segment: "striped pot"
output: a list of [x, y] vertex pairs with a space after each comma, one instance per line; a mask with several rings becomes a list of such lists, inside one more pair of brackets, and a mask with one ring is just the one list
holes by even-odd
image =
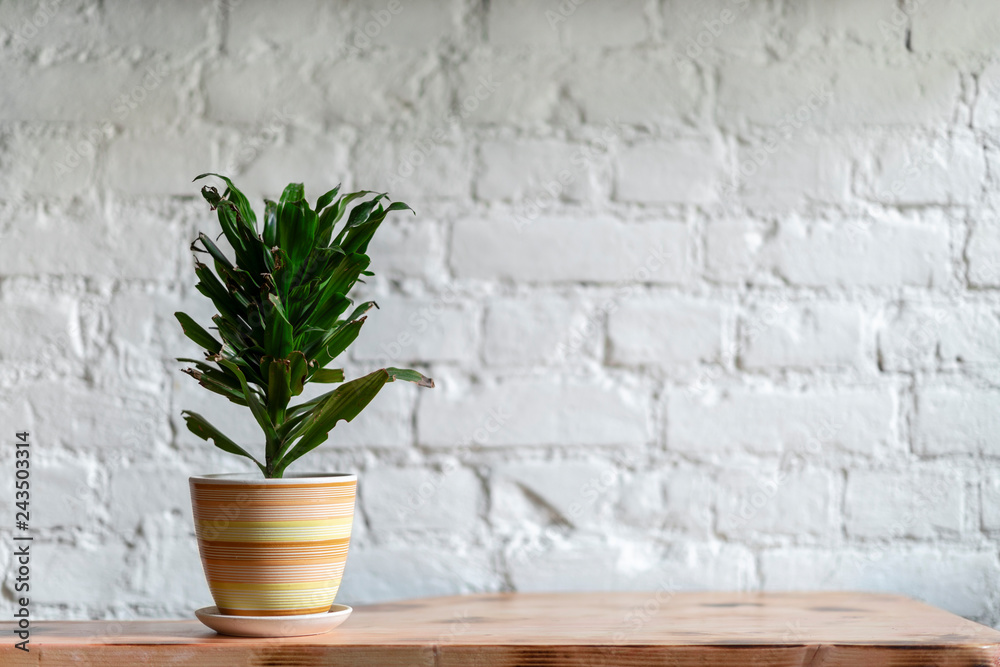
[[350, 474], [311, 474], [289, 475], [281, 479], [265, 479], [255, 472], [196, 476], [189, 479], [197, 539], [205, 574], [216, 605], [223, 614], [250, 616], [281, 616], [327, 612], [334, 601], [340, 584], [347, 556], [353, 519], [357, 478]]

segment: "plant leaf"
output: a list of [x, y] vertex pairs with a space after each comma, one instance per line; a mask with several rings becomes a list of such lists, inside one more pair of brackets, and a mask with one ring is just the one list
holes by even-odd
[[278, 236], [277, 233], [277, 204], [270, 200], [265, 200], [264, 224], [263, 233], [263, 240], [268, 249], [272, 247], [277, 243]]
[[215, 446], [224, 451], [248, 458], [254, 462], [266, 476], [266, 469], [257, 459], [225, 435], [199, 414], [185, 409], [182, 413], [185, 420], [187, 427], [193, 434], [206, 441], [210, 440], [214, 442]]
[[[272, 360], [268, 368], [267, 409], [272, 424], [281, 424], [284, 420], [287, 406], [292, 394], [290, 383], [290, 361], [283, 359]], [[274, 452], [267, 452], [267, 459], [271, 458]]]
[[285, 314], [280, 301], [276, 295], [270, 295], [271, 310], [268, 316], [265, 328], [264, 347], [265, 353], [276, 359], [286, 358], [293, 348], [292, 327]]
[[390, 367], [385, 369], [390, 375], [392, 380], [401, 380], [415, 383], [419, 386], [433, 389], [435, 385], [433, 379], [429, 378], [414, 370], [394, 368]]
[[319, 197], [316, 203], [315, 210], [318, 214], [329, 205], [336, 197], [342, 184], [338, 184], [337, 186]]
[[289, 372], [289, 383], [292, 396], [296, 396], [301, 394], [307, 378], [308, 370], [308, 362], [301, 351], [295, 350], [289, 356], [290, 367]]
[[273, 443], [277, 441], [277, 436], [274, 425], [271, 420], [265, 407], [258, 396], [249, 387], [243, 373], [236, 364], [231, 361], [222, 358], [218, 363], [232, 372], [239, 380], [243, 394], [255, 418], [265, 434], [266, 441], [269, 447], [273, 446]]
[[276, 475], [281, 476], [287, 466], [316, 447], [327, 439], [329, 431], [340, 421], [351, 421], [365, 408], [387, 382], [391, 381], [389, 373], [383, 368], [368, 375], [343, 384], [335, 390], [303, 421], [298, 430], [302, 433], [301, 439], [284, 454], [288, 443], [294, 436], [290, 434], [277, 454], [279, 459], [274, 467]]
[[226, 184], [228, 189], [225, 195], [228, 199], [234, 203], [240, 214], [243, 223], [247, 226], [249, 230], [256, 234], [256, 218], [248, 200], [245, 196], [233, 183], [229, 178], [215, 173], [205, 173], [196, 177], [193, 182], [209, 176], [214, 176], [223, 180]]
[[211, 354], [217, 354], [222, 348], [222, 343], [220, 342], [207, 331], [199, 325], [189, 316], [182, 312], [175, 312], [175, 316], [180, 323], [183, 331], [187, 337], [199, 345]]
[[345, 377], [343, 369], [317, 369], [309, 378], [310, 381], [320, 383], [340, 383], [344, 381]]
[[342, 243], [345, 252], [352, 253], [356, 252], [363, 253], [367, 251], [368, 245], [379, 227], [389, 212], [400, 210], [412, 210], [408, 205], [402, 202], [393, 202], [388, 207], [355, 226], [349, 226], [344, 229], [347, 233]]

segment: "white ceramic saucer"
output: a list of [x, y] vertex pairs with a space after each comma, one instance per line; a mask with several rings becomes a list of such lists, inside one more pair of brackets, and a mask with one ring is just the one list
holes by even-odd
[[317, 614], [282, 616], [238, 616], [221, 614], [216, 606], [207, 607], [196, 610], [195, 614], [203, 624], [221, 634], [245, 637], [290, 637], [323, 634], [342, 624], [353, 613], [350, 606], [333, 604], [329, 612]]

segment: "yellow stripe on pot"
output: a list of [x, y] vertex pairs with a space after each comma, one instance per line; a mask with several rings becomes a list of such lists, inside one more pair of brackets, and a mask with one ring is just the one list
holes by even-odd
[[211, 584], [221, 590], [234, 591], [290, 591], [299, 590], [303, 591], [325, 589], [329, 589], [339, 584], [340, 579], [332, 580], [298, 582], [276, 583], [264, 583], [256, 582], [242, 583], [223, 581], [212, 581]]

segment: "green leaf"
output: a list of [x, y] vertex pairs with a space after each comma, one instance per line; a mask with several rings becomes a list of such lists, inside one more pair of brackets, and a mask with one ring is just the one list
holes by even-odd
[[328, 298], [317, 303], [314, 311], [310, 313], [307, 322], [307, 326], [325, 330], [330, 329], [338, 320], [338, 319], [352, 303], [350, 299], [341, 294], [333, 294]]
[[199, 414], [185, 409], [182, 413], [188, 429], [196, 436], [206, 441], [211, 440], [220, 449], [227, 452], [248, 458], [254, 462], [265, 476], [267, 475], [265, 467], [249, 453], [225, 435]]
[[393, 202], [384, 210], [380, 210], [377, 214], [373, 215], [365, 221], [354, 226], [349, 226], [345, 228], [346, 235], [342, 242], [343, 249], [348, 253], [361, 252], [366, 252], [368, 245], [379, 227], [389, 212], [400, 210], [412, 210], [407, 204], [400, 202]]
[[415, 383], [419, 386], [429, 388], [434, 388], [434, 380], [426, 377], [417, 371], [408, 369], [400, 369], [391, 367], [385, 369], [393, 380], [401, 380]]
[[371, 215], [380, 200], [387, 195], [384, 193], [379, 193], [376, 197], [371, 200], [362, 203], [353, 208], [347, 222], [335, 239], [335, 243], [344, 247], [344, 243], [346, 235], [351, 229], [365, 222]]
[[[269, 366], [267, 394], [267, 410], [272, 424], [279, 424], [284, 421], [285, 411], [292, 394], [290, 383], [290, 361], [283, 359], [273, 360]], [[267, 452], [268, 460], [273, 456], [273, 452]]]
[[279, 221], [278, 226], [278, 232], [279, 246], [285, 250], [293, 268], [297, 268], [306, 258], [313, 248], [318, 222], [318, 218], [315, 212], [309, 209], [304, 200], [281, 205], [278, 212]]
[[333, 333], [328, 336], [321, 346], [319, 352], [313, 357], [317, 367], [322, 368], [340, 355], [357, 337], [366, 319], [364, 316], [358, 319], [346, 322], [338, 327]]
[[187, 337], [203, 348], [211, 354], [217, 354], [222, 348], [222, 343], [217, 340], [207, 331], [199, 325], [189, 316], [182, 312], [176, 312], [175, 316], [180, 323], [183, 331]]
[[[329, 431], [340, 421], [352, 421], [370, 402], [387, 382], [391, 381], [390, 375], [384, 368], [361, 378], [343, 384], [333, 392], [305, 419], [297, 430], [301, 432], [301, 439], [285, 453], [286, 445], [278, 452], [279, 461], [274, 466], [275, 474], [280, 477], [288, 465], [316, 447], [327, 439]], [[290, 434], [285, 441], [296, 437]]]
[[349, 203], [357, 198], [374, 193], [371, 191], [358, 191], [341, 197], [337, 202], [322, 211], [320, 215], [316, 241], [317, 245], [329, 246], [333, 230], [336, 224], [342, 217]]
[[264, 352], [277, 360], [286, 358], [293, 348], [293, 330], [276, 295], [270, 295], [269, 299], [272, 306], [265, 325]]
[[292, 183], [287, 185], [282, 194], [279, 201], [279, 208], [284, 205], [304, 200], [304, 185], [301, 183]]
[[269, 416], [267, 410], [257, 394], [250, 389], [243, 373], [236, 364], [228, 360], [223, 359], [218, 362], [235, 375], [239, 380], [242, 391], [252, 413], [264, 432], [268, 448], [274, 447], [273, 443], [278, 440], [274, 425]]
[[277, 204], [270, 200], [265, 200], [264, 224], [263, 235], [263, 240], [268, 248], [272, 247], [278, 242], [277, 227]]
[[242, 192], [238, 190], [229, 178], [215, 173], [205, 173], [195, 178], [193, 182], [209, 176], [214, 176], [224, 181], [228, 188], [225, 195], [235, 205], [244, 225], [256, 235], [256, 218], [248, 200]]
[[346, 295], [355, 284], [360, 274], [370, 263], [370, 259], [367, 255], [359, 253], [352, 253], [341, 260], [323, 284], [320, 299], [325, 300], [336, 294]]
[[310, 381], [320, 383], [338, 383], [343, 382], [345, 378], [343, 369], [317, 369], [309, 378]]
[[346, 211], [348, 205], [357, 198], [365, 196], [369, 194], [375, 194], [374, 191], [361, 190], [344, 196], [337, 203], [337, 208], [333, 223], [336, 224], [341, 218]]
[[290, 367], [289, 374], [289, 381], [291, 393], [294, 397], [302, 393], [309, 369], [308, 362], [302, 352], [295, 350], [289, 356]]
[[336, 187], [320, 196], [316, 203], [315, 210], [318, 214], [329, 205], [336, 197], [342, 184], [338, 184]]
[[209, 368], [203, 370], [187, 369], [181, 371], [197, 379], [200, 385], [213, 392], [223, 396], [232, 402], [244, 406], [248, 405], [239, 387], [233, 387], [228, 380], [231, 379], [222, 372]]
[[237, 228], [238, 222], [234, 209], [220, 196], [215, 188], [210, 186], [203, 186], [201, 191], [203, 196], [215, 210], [224, 234], [236, 254], [238, 263], [247, 251], [241, 231]]

